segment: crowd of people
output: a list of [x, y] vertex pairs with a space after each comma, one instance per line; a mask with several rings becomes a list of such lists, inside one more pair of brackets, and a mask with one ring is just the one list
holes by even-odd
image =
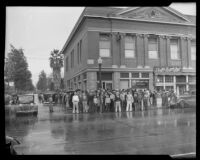
[[[122, 89], [124, 90], [102, 90], [88, 91], [83, 91], [65, 92], [61, 92], [50, 96], [51, 100], [52, 101], [57, 104], [61, 104], [63, 106], [67, 109], [72, 107], [72, 113], [93, 113], [100, 112], [102, 108], [102, 112], [109, 112], [140, 111], [149, 109], [149, 107], [156, 107], [157, 105], [157, 97], [161, 95], [162, 102], [162, 106], [164, 107], [168, 107], [170, 103], [171, 104], [175, 104], [177, 100], [177, 97], [173, 90], [167, 91], [163, 90], [158, 92], [154, 90], [155, 91], [153, 91], [146, 89], [141, 89], [135, 90], [137, 89], [130, 89], [126, 90]], [[41, 103], [45, 101], [44, 95], [40, 94], [39, 95], [39, 99]]]

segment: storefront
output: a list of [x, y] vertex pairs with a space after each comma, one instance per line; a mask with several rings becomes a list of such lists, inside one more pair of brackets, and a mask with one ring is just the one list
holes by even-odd
[[149, 73], [147, 72], [121, 72], [120, 75], [120, 89], [126, 89], [130, 88], [135, 89], [149, 89]]
[[183, 92], [189, 91], [196, 90], [196, 76], [192, 75], [188, 75], [192, 73], [186, 72], [182, 72], [181, 68], [177, 67], [154, 67], [155, 83], [155, 88], [158, 90], [168, 90], [168, 91], [172, 89], [178, 94], [176, 95], [181, 95], [185, 93]]
[[[112, 77], [113, 73], [111, 72], [102, 72], [101, 74], [102, 88], [105, 89], [112, 90], [113, 88], [113, 77], [112, 79], [113, 75]], [[99, 88], [100, 87], [99, 82], [99, 72], [97, 72], [97, 88]]]

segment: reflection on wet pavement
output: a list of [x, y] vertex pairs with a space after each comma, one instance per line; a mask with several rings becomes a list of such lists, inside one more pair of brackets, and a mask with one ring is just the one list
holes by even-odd
[[48, 107], [40, 104], [39, 107], [39, 112], [37, 117], [30, 117], [6, 118], [6, 134], [10, 136], [16, 137], [22, 142], [20, 146], [16, 146], [16, 150], [20, 153], [27, 154], [176, 154], [192, 152], [196, 152], [196, 111], [194, 108], [180, 109], [157, 109], [145, 111], [115, 113], [77, 114], [72, 114], [63, 110], [61, 106], [54, 106], [54, 113], [49, 113]]

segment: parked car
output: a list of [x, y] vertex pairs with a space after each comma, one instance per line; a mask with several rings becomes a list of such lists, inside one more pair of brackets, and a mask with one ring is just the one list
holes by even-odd
[[184, 92], [184, 94], [180, 95], [177, 99], [176, 103], [174, 105], [170, 105], [170, 108], [183, 108], [192, 107], [196, 107], [196, 91], [191, 91], [193, 92]]
[[12, 115], [13, 114], [17, 115], [15, 116], [24, 115], [37, 115], [38, 113], [38, 105], [35, 104], [34, 99], [34, 95], [32, 94], [24, 94], [20, 95], [14, 95], [14, 100], [12, 99], [9, 104], [5, 105], [5, 110], [6, 114]]
[[34, 95], [32, 94], [28, 95], [30, 94], [25, 94], [27, 95], [19, 95], [18, 97], [19, 105], [16, 109], [16, 115], [25, 115], [30, 114], [37, 115], [38, 113], [38, 105], [35, 104], [34, 99]]

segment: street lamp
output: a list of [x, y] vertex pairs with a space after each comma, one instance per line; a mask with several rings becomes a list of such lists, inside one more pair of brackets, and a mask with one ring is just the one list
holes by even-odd
[[99, 77], [100, 91], [100, 111], [102, 114], [102, 105], [101, 92], [102, 85], [101, 82], [101, 69], [102, 61], [101, 57], [98, 58], [99, 70]]

